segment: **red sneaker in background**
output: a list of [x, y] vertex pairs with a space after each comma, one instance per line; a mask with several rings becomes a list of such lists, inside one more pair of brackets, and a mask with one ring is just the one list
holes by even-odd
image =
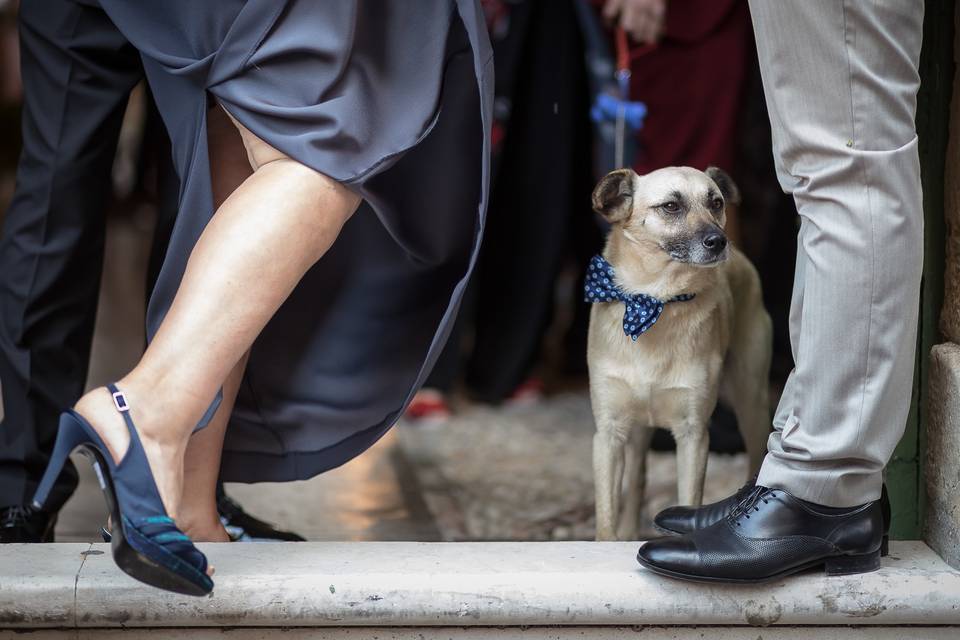
[[415, 394], [414, 398], [406, 410], [405, 417], [411, 423], [423, 425], [434, 425], [441, 424], [450, 418], [452, 414], [445, 395], [438, 390], [430, 388], [423, 388]]
[[531, 376], [519, 385], [506, 400], [505, 403], [510, 406], [530, 406], [538, 403], [544, 398], [544, 385], [543, 380], [535, 376]]

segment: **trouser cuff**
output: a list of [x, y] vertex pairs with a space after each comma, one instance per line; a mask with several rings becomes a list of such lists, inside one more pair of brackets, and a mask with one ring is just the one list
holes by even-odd
[[800, 463], [796, 461], [785, 461], [768, 454], [763, 463], [757, 481], [757, 485], [785, 490], [796, 497], [817, 504], [830, 507], [853, 507], [880, 499], [883, 480], [882, 470], [871, 472], [858, 471], [850, 472], [824, 466], [823, 462], [815, 463]]

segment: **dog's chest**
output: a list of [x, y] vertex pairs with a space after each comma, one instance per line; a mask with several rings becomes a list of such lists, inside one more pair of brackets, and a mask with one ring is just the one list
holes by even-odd
[[621, 379], [639, 395], [651, 394], [663, 390], [685, 387], [697, 383], [702, 366], [697, 355], [690, 352], [688, 346], [681, 343], [671, 344], [644, 340], [645, 336], [634, 342], [628, 338], [622, 341], [621, 348], [607, 352], [602, 367], [605, 373]]
[[625, 335], [622, 326], [623, 305], [596, 305], [592, 312], [589, 357], [591, 383], [597, 398], [626, 393], [630, 398], [612, 399], [617, 405], [625, 401], [637, 411], [636, 419], [642, 422], [644, 414], [649, 417], [650, 426], [663, 426], [675, 414], [682, 414], [691, 402], [691, 396], [708, 395], [721, 363], [721, 352], [717, 349], [716, 338], [709, 322], [692, 322], [688, 314], [681, 319], [668, 309], [653, 327], [635, 342]]

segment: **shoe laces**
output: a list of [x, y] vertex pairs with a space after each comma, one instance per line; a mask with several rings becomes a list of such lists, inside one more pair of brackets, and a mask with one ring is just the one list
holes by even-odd
[[776, 498], [777, 494], [776, 490], [758, 485], [747, 494], [733, 510], [728, 517], [729, 521], [737, 526], [741, 526], [741, 518], [750, 519], [752, 514], [760, 511], [760, 504], [768, 504], [770, 498]]
[[747, 481], [737, 492], [737, 494], [745, 497], [749, 492], [756, 488], [757, 475], [754, 475], [747, 480]]

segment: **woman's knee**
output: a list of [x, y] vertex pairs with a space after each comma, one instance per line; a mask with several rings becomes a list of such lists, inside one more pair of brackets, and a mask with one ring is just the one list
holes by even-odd
[[300, 184], [316, 183], [318, 188], [331, 189], [335, 194], [340, 206], [334, 207], [338, 210], [342, 210], [343, 221], [349, 218], [358, 207], [361, 199], [360, 197], [341, 183], [301, 163], [275, 148], [257, 136], [227, 113], [239, 133], [246, 151], [251, 168], [255, 173], [269, 166], [273, 169], [283, 166], [289, 166], [291, 171], [302, 172], [304, 179]]

